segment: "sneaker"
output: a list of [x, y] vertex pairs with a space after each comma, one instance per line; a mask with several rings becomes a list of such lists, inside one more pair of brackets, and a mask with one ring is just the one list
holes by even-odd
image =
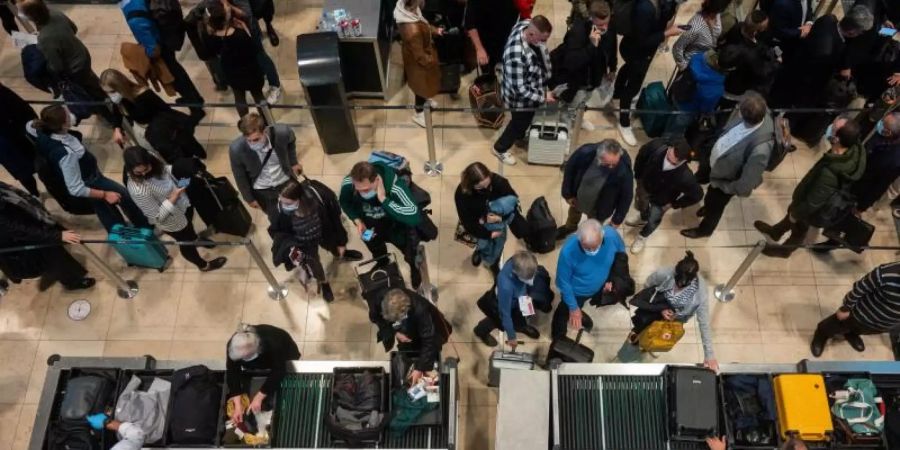
[[432, 99], [427, 99], [426, 102], [432, 109], [439, 107], [439, 103], [436, 101]]
[[516, 158], [508, 151], [502, 153], [495, 150], [496, 149], [491, 149], [491, 153], [501, 161], [501, 163], [512, 166], [516, 164]]
[[272, 105], [273, 104], [277, 104], [281, 99], [283, 95], [283, 89], [279, 86], [275, 86], [270, 88], [267, 94], [266, 100], [268, 104]]
[[596, 130], [596, 126], [591, 122], [585, 118], [583, 118], [581, 124], [582, 131], [583, 130], [591, 132]]
[[635, 239], [630, 247], [630, 252], [633, 254], [638, 254], [645, 248], [646, 238], [639, 235]]
[[426, 128], [426, 124], [425, 119], [424, 112], [417, 112], [413, 114], [412, 119], [413, 122], [423, 128]]
[[481, 264], [482, 260], [481, 253], [477, 250], [475, 251], [474, 251], [471, 257], [471, 262], [473, 266], [477, 267]]
[[632, 227], [640, 227], [644, 226], [647, 222], [646, 220], [643, 220], [639, 215], [635, 217], [628, 219], [625, 220], [625, 225]]
[[637, 140], [633, 132], [632, 127], [628, 126], [629, 127], [622, 126], [620, 123], [617, 127], [618, 132], [625, 144], [629, 146], [634, 146], [637, 144]]

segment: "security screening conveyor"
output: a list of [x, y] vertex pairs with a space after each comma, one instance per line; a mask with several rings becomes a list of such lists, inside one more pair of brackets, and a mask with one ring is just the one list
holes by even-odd
[[[157, 377], [169, 381], [176, 370], [197, 365], [206, 365], [222, 388], [218, 405], [219, 422], [215, 440], [203, 445], [176, 445], [169, 442], [169, 420], [173, 411], [171, 397], [166, 415], [166, 434], [159, 442], [144, 442], [143, 448], [286, 448], [298, 450], [329, 448], [346, 448], [350, 445], [332, 438], [325, 424], [325, 418], [331, 410], [332, 383], [335, 373], [364, 370], [386, 374], [385, 388], [389, 391], [391, 363], [387, 361], [296, 361], [291, 364], [274, 399], [269, 443], [264, 445], [226, 444], [222, 441], [225, 430], [225, 361], [158, 361], [149, 355], [139, 358], [106, 358], [62, 357], [55, 355], [48, 359], [48, 368], [28, 450], [47, 450], [53, 439], [53, 424], [59, 423], [62, 399], [69, 379], [86, 374], [105, 373], [116, 379], [116, 398], [134, 376], [141, 378], [144, 386]], [[458, 399], [459, 393], [457, 369], [457, 360], [451, 358], [444, 361], [440, 369], [440, 403], [427, 422], [420, 421], [413, 425], [401, 436], [396, 436], [385, 427], [378, 445], [364, 448], [377, 448], [415, 450], [424, 449], [452, 450], [457, 448]], [[108, 450], [117, 443], [116, 433], [107, 430], [101, 433], [99, 450]], [[384, 404], [391, 403], [383, 397]]]
[[[496, 427], [495, 450], [670, 450], [708, 450], [708, 445], [700, 441], [690, 442], [673, 439], [672, 372], [697, 366], [646, 363], [618, 364], [592, 364], [562, 364], [549, 371], [502, 370]], [[725, 394], [725, 385], [732, 386], [736, 378], [774, 381], [777, 376], [787, 374], [821, 374], [829, 406], [824, 412], [827, 418], [848, 379], [869, 379], [877, 390], [879, 405], [887, 410], [885, 424], [900, 422], [900, 362], [824, 362], [804, 360], [797, 364], [721, 364], [719, 374], [714, 379], [718, 416], [717, 435], [727, 436], [728, 449], [775, 450], [784, 443], [782, 426], [777, 418], [771, 425], [770, 435], [775, 438], [766, 444], [749, 445], [736, 439], [736, 426], [730, 415], [740, 408], [734, 401], [737, 397]], [[845, 436], [835, 420], [828, 442], [806, 442], [809, 449], [899, 450], [900, 446], [889, 446], [885, 432], [875, 435], [870, 442], [849, 444], [840, 439]], [[750, 434], [741, 435], [745, 442]]]

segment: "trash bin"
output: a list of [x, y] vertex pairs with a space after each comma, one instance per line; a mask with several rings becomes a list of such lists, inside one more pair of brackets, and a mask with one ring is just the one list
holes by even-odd
[[300, 82], [304, 89], [309, 105], [330, 107], [310, 110], [322, 146], [326, 154], [354, 152], [359, 149], [359, 141], [352, 117], [350, 113], [341, 72], [337, 32], [322, 32], [297, 35], [297, 60]]

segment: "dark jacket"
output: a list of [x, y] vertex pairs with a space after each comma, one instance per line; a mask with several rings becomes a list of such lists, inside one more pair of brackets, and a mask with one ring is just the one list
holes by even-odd
[[[771, 6], [768, 11], [770, 22], [770, 29], [773, 36], [776, 40], [788, 43], [792, 43], [800, 39], [800, 32], [799, 27], [807, 21], [813, 21], [815, 12], [811, 0], [773, 0]], [[801, 3], [805, 1], [807, 5], [806, 12], [805, 17]]]
[[25, 124], [29, 121], [37, 119], [37, 115], [29, 104], [13, 91], [4, 85], [0, 83], [0, 105], [4, 105], [0, 113], [0, 135], [3, 139], [0, 145], [0, 163], [11, 173], [17, 176], [29, 176], [35, 172], [35, 151], [31, 140], [26, 137]]
[[244, 393], [250, 394], [245, 390], [247, 386], [242, 381], [242, 371], [270, 371], [260, 391], [269, 396], [277, 391], [286, 372], [286, 367], [288, 362], [300, 359], [301, 354], [296, 343], [287, 331], [271, 325], [261, 324], [254, 326], [255, 330], [259, 337], [260, 345], [259, 354], [257, 358], [251, 361], [233, 361], [226, 355], [226, 380], [229, 397]]
[[880, 135], [875, 134], [866, 145], [866, 165], [864, 174], [858, 182], [854, 183], [852, 190], [857, 199], [857, 210], [862, 211], [867, 210], [885, 194], [890, 186], [900, 175], [900, 140], [889, 140]]
[[452, 331], [452, 327], [435, 305], [412, 290], [404, 289], [412, 302], [406, 319], [394, 325], [394, 330], [402, 333], [410, 338], [412, 342], [405, 344], [401, 343], [398, 347], [402, 351], [418, 352], [414, 368], [421, 371], [429, 371], [433, 369], [434, 363], [438, 362], [442, 346], [447, 342]]
[[636, 287], [635, 280], [631, 277], [628, 260], [628, 255], [625, 253], [616, 253], [606, 282], [612, 283], [612, 288], [610, 292], [602, 292], [600, 296], [592, 296], [589, 303], [594, 306], [604, 306], [620, 304], [628, 309], [626, 300], [635, 293]]
[[[50, 223], [41, 220], [26, 207], [3, 200], [4, 196], [0, 194], [0, 248], [16, 246], [43, 244], [61, 244], [61, 235], [62, 227], [55, 223]], [[46, 274], [48, 267], [43, 255], [46, 250], [34, 250], [21, 252], [0, 253], [0, 268], [10, 279], [17, 280], [31, 278]], [[29, 201], [32, 208], [46, 211], [39, 201], [28, 193], [0, 181], [0, 190], [4, 191], [8, 190]]]
[[76, 37], [77, 27], [65, 14], [50, 8], [49, 22], [39, 28], [38, 41], [38, 47], [46, 58], [48, 67], [52, 72], [62, 75], [77, 73], [91, 69], [91, 56], [84, 44]]
[[[304, 188], [304, 202], [316, 205], [318, 214], [322, 227], [322, 234], [318, 245], [334, 254], [339, 246], [347, 246], [348, 236], [341, 219], [341, 210], [335, 193], [322, 183], [316, 180], [307, 180], [303, 182]], [[293, 269], [294, 265], [289, 257], [291, 247], [299, 246], [300, 242], [296, 239], [291, 216], [274, 209], [269, 214], [270, 225], [268, 231], [273, 241], [272, 247], [273, 263], [277, 266], [283, 263], [288, 270]]]
[[513, 0], [469, 0], [467, 3], [464, 23], [466, 30], [476, 29], [481, 41], [493, 64], [500, 63], [505, 44], [513, 27], [519, 20], [519, 12]]
[[[613, 201], [616, 203], [615, 212], [611, 219], [613, 223], [620, 224], [624, 219], [633, 199], [633, 176], [631, 159], [627, 152], [623, 151], [619, 164], [613, 169], [604, 169], [607, 173], [607, 178], [603, 189], [618, 187], [618, 195]], [[575, 198], [584, 175], [591, 164], [596, 164], [597, 144], [585, 144], [575, 151], [566, 163], [564, 169], [564, 175], [561, 192], [564, 199]], [[600, 204], [597, 209], [604, 209]]]
[[[659, 0], [655, 2], [648, 0], [635, 0], [634, 5], [634, 10], [631, 17], [632, 24], [632, 33], [623, 37], [621, 41], [620, 48], [623, 58], [628, 59], [643, 57], [652, 57], [665, 39], [664, 34], [667, 24], [675, 12], [675, 3], [671, 0]], [[659, 3], [659, 8], [654, 7], [654, 3]]]
[[489, 212], [488, 203], [499, 198], [507, 196], [518, 196], [505, 177], [492, 172], [490, 188], [484, 192], [474, 191], [468, 194], [462, 191], [461, 186], [457, 187], [455, 194], [455, 203], [460, 222], [468, 233], [479, 239], [490, 239], [491, 231], [487, 230], [479, 221]]
[[[254, 201], [253, 190], [254, 182], [261, 172], [262, 164], [257, 152], [250, 148], [244, 136], [240, 136], [231, 143], [229, 150], [230, 164], [237, 187], [245, 201], [250, 202]], [[294, 133], [288, 125], [275, 124], [266, 130], [270, 143], [274, 149], [273, 156], [277, 156], [283, 171], [291, 177], [292, 171], [292, 166], [298, 164], [296, 149], [296, 139]]]
[[185, 22], [186, 34], [199, 59], [203, 61], [209, 61], [214, 60], [217, 56], [217, 51], [215, 47], [215, 43], [211, 42], [214, 38], [207, 31], [204, 20], [205, 5], [201, 2], [189, 11], [185, 18]]
[[720, 41], [721, 47], [732, 46], [739, 48], [742, 56], [737, 63], [735, 70], [727, 73], [724, 86], [726, 95], [739, 96], [750, 90], [755, 91], [768, 98], [775, 75], [780, 66], [773, 48], [757, 37], [755, 41], [747, 37], [741, 30], [741, 26], [736, 24]]
[[811, 215], [824, 206], [835, 191], [848, 187], [861, 179], [866, 169], [866, 155], [862, 146], [856, 145], [847, 150], [844, 154], [840, 155], [830, 152], [824, 154], [801, 180], [795, 189], [789, 210], [794, 218], [801, 221], [807, 221]]
[[592, 28], [592, 24], [588, 19], [577, 18], [574, 19], [561, 44], [550, 53], [552, 72], [550, 83], [551, 88], [567, 83], [569, 88], [562, 96], [562, 100], [570, 103], [579, 88], [593, 88], [599, 86], [603, 76], [610, 72], [616, 72], [617, 66], [616, 36], [611, 30], [602, 36], [597, 47], [593, 46], [589, 38]]
[[634, 171], [635, 177], [647, 193], [652, 204], [660, 206], [671, 204], [673, 209], [677, 209], [692, 205], [700, 201], [703, 195], [703, 190], [686, 163], [668, 171], [663, 171], [663, 162], [666, 157], [668, 145], [663, 139], [654, 139], [641, 147], [635, 160]]

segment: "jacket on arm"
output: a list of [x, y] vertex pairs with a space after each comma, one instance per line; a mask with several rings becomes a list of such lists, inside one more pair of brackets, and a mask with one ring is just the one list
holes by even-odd
[[492, 233], [478, 220], [485, 217], [488, 212], [488, 202], [506, 196], [519, 197], [506, 178], [498, 174], [491, 173], [491, 188], [487, 193], [472, 192], [466, 195], [458, 185], [455, 194], [455, 203], [460, 222], [467, 232], [477, 239], [490, 239]]
[[160, 35], [158, 28], [150, 13], [146, 0], [122, 0], [119, 4], [125, 16], [127, 25], [138, 42], [143, 48], [148, 57], [153, 58], [159, 45]]

